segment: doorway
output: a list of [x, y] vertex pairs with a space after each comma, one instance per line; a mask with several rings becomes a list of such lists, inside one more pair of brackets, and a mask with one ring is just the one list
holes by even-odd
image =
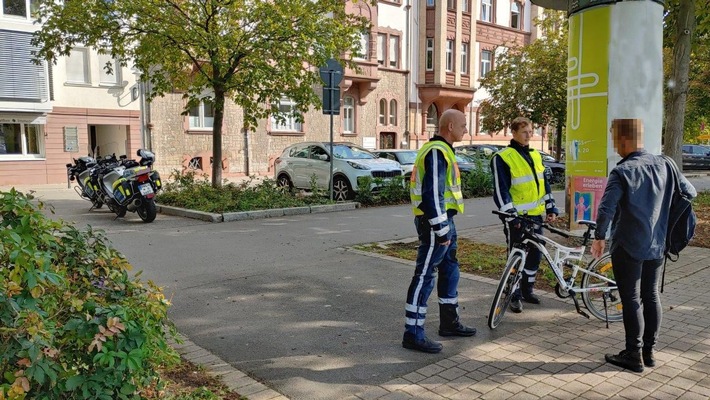
[[395, 149], [396, 137], [396, 133], [392, 132], [381, 132], [380, 135], [380, 144], [379, 148], [382, 149]]
[[95, 157], [99, 157], [114, 154], [118, 157], [121, 155], [127, 155], [127, 135], [128, 127], [124, 125], [89, 125], [88, 129], [89, 137], [89, 153]]

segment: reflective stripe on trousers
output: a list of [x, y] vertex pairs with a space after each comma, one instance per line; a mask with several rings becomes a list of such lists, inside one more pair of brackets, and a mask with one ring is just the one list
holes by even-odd
[[437, 293], [441, 304], [458, 304], [457, 290], [459, 278], [459, 265], [456, 257], [457, 245], [457, 236], [453, 219], [449, 220], [451, 242], [447, 247], [436, 243], [435, 236], [431, 227], [425, 217], [419, 216], [414, 219], [419, 239], [419, 243], [415, 271], [408, 290], [405, 308], [405, 332], [413, 334], [418, 339], [423, 339], [425, 335], [423, 326], [426, 316], [428, 299], [434, 287], [434, 272], [438, 270]]

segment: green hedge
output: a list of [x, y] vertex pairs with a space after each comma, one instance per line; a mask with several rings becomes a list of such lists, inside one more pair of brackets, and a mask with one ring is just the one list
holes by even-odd
[[14, 190], [0, 193], [0, 321], [0, 398], [53, 400], [62, 399], [140, 399], [143, 388], [160, 386], [157, 370], [158, 366], [175, 364], [180, 359], [166, 341], [167, 312], [169, 304], [159, 288], [129, 275], [131, 264], [113, 248], [103, 234], [94, 230], [80, 231], [64, 221], [53, 221], [42, 213], [43, 205]]

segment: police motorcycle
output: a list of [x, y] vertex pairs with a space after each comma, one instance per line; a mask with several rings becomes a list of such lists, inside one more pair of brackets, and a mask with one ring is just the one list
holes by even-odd
[[73, 188], [80, 197], [93, 203], [91, 209], [99, 209], [104, 205], [101, 193], [98, 189], [98, 185], [92, 182], [92, 174], [99, 164], [96, 159], [90, 156], [84, 156], [77, 159], [73, 159], [74, 163], [70, 163], [66, 164], [68, 182], [76, 181], [78, 185]]
[[122, 155], [119, 160], [108, 165], [99, 171], [96, 178], [103, 195], [102, 200], [117, 217], [124, 217], [127, 211], [136, 212], [143, 221], [147, 223], [151, 222], [156, 218], [157, 212], [154, 196], [162, 188], [162, 184], [159, 173], [152, 169], [155, 158], [154, 153], [144, 149], [138, 149], [137, 154], [141, 159], [137, 162]]

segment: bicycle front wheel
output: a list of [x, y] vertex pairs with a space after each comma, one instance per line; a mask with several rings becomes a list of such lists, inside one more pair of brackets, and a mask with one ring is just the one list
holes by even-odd
[[488, 321], [488, 325], [490, 329], [495, 329], [500, 323], [511, 301], [515, 289], [519, 283], [522, 276], [523, 264], [523, 257], [519, 254], [513, 254], [508, 260], [505, 268], [500, 280], [489, 314]]
[[[583, 291], [581, 294], [583, 302], [585, 306], [593, 316], [603, 321], [615, 322], [622, 321], [623, 317], [623, 309], [618, 289], [607, 291], [604, 289], [615, 285], [589, 273], [585, 273], [582, 278], [580, 286], [583, 289], [598, 289], [590, 291]], [[612, 265], [611, 254], [605, 253], [602, 257], [591, 262], [588, 268], [589, 272], [602, 276], [613, 281], [615, 280]], [[606, 309], [605, 306], [604, 296], [606, 296]]]

